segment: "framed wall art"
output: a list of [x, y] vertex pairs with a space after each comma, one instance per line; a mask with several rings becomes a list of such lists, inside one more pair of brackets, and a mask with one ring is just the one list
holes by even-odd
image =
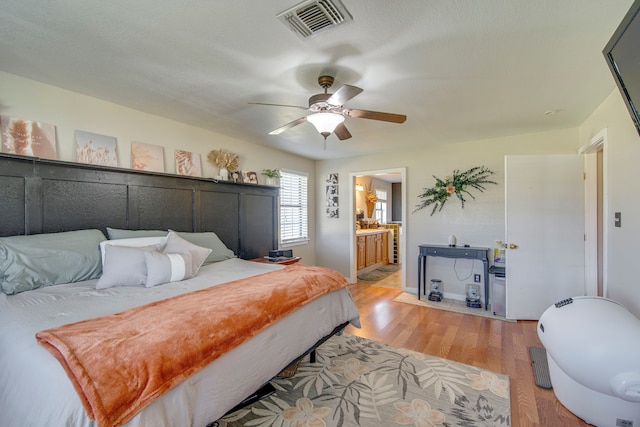
[[116, 167], [118, 166], [117, 147], [117, 139], [114, 137], [78, 130], [75, 131], [76, 149], [76, 156], [79, 163]]
[[331, 173], [327, 175], [326, 182], [326, 213], [328, 218], [339, 218], [339, 180], [338, 173]]
[[57, 160], [56, 141], [56, 127], [53, 125], [4, 115], [0, 117], [0, 125], [2, 142], [1, 147], [3, 152], [8, 153], [42, 158], [54, 160]]
[[131, 149], [131, 163], [132, 169], [157, 172], [165, 172], [164, 159], [164, 147], [140, 142], [132, 142]]
[[202, 173], [201, 158], [200, 154], [194, 153], [189, 151], [181, 150], [175, 150], [175, 154], [176, 172], [179, 175], [191, 176], [196, 177], [202, 177]]

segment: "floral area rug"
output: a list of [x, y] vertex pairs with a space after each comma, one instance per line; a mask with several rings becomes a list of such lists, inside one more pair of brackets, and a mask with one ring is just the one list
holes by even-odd
[[281, 427], [298, 426], [414, 426], [418, 427], [437, 426], [510, 426], [509, 377], [448, 360], [395, 347], [348, 334], [331, 338], [317, 349], [317, 363], [311, 364], [306, 357], [292, 378], [276, 378], [272, 382], [276, 392], [211, 424], [218, 427], [256, 426], [260, 427], [275, 426]]

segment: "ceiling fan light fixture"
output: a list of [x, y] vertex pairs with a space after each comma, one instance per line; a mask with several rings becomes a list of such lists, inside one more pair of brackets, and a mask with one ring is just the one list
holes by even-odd
[[319, 112], [310, 115], [306, 117], [307, 121], [313, 124], [317, 131], [321, 134], [326, 137], [332, 133], [338, 125], [344, 122], [345, 118], [342, 114], [327, 112]]

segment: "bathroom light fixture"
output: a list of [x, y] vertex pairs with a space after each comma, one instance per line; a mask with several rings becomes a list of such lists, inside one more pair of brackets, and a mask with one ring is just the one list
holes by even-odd
[[318, 132], [326, 139], [335, 129], [338, 125], [344, 122], [345, 118], [342, 114], [327, 112], [319, 112], [310, 115], [306, 117], [306, 120], [314, 125]]
[[364, 191], [364, 189], [363, 185], [362, 185], [358, 183], [357, 182], [355, 187], [356, 191]]

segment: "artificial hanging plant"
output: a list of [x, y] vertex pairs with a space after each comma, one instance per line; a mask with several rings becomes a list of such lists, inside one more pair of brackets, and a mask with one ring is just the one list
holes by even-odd
[[465, 194], [475, 200], [475, 198], [469, 191], [468, 187], [476, 189], [482, 192], [485, 190], [484, 184], [497, 184], [496, 182], [488, 179], [494, 172], [483, 166], [476, 166], [464, 172], [454, 169], [452, 177], [448, 176], [443, 180], [435, 176], [436, 182], [434, 187], [424, 189], [423, 193], [419, 194], [418, 197], [424, 200], [416, 206], [415, 212], [433, 204], [433, 208], [430, 215], [434, 214], [436, 210], [440, 211], [451, 195], [455, 195], [460, 201], [463, 209], [466, 201]]

